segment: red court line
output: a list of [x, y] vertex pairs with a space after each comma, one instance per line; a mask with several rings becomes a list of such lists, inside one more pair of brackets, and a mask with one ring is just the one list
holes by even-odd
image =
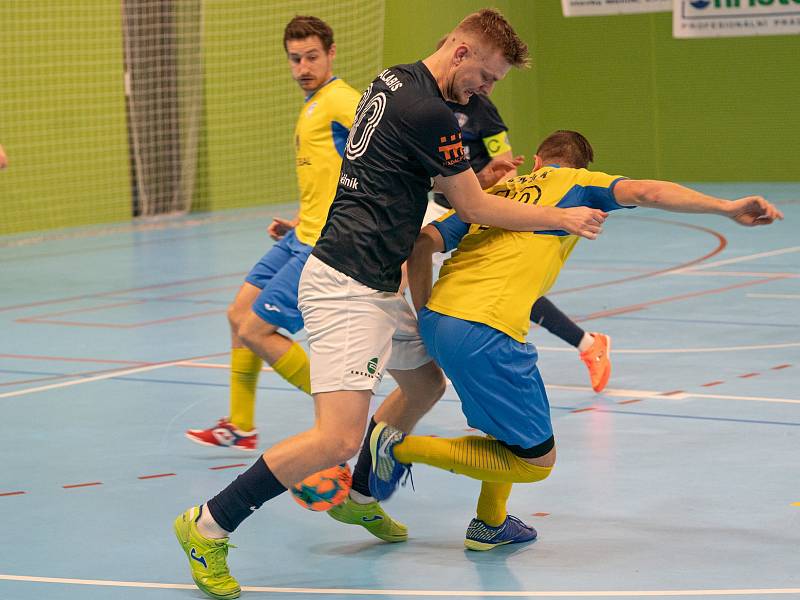
[[185, 292], [159, 297], [152, 299], [157, 301], [168, 300], [185, 297], [205, 294], [211, 292], [224, 291], [237, 290], [240, 286], [222, 286], [197, 290], [189, 292]]
[[760, 375], [760, 373], [756, 372], [750, 372], [752, 373], [748, 373], [741, 375], [739, 375], [739, 378], [750, 378], [755, 377]]
[[213, 467], [209, 467], [209, 470], [219, 470], [232, 468], [248, 466], [244, 463], [239, 463], [237, 464], [225, 465]]
[[683, 300], [691, 298], [720, 293], [734, 289], [758, 285], [782, 279], [785, 277], [780, 276], [739, 283], [713, 289], [671, 296], [638, 304], [630, 305], [594, 313], [573, 320], [579, 322], [634, 312], [646, 309], [651, 306]]
[[145, 366], [153, 363], [145, 361], [117, 360], [93, 358], [82, 358], [41, 355], [5, 354], [0, 354], [0, 358], [6, 358], [23, 359], [47, 361], [48, 360], [66, 362], [85, 362], [103, 364], [101, 363], [115, 364], [138, 365]]
[[162, 474], [157, 474], [141, 476], [137, 477], [138, 478], [136, 479], [143, 480], [166, 477], [175, 476], [177, 475], [174, 473], [164, 473]]
[[701, 387], [711, 387], [719, 385], [724, 383], [724, 381], [722, 381], [716, 380], [718, 381], [714, 381], [702, 384]]
[[596, 409], [595, 407], [588, 407], [586, 408], [578, 409], [570, 411], [570, 412], [575, 413], [579, 413], [584, 412], [597, 410]]
[[773, 370], [779, 370], [787, 368], [791, 366], [791, 364], [783, 364], [770, 368]]
[[172, 287], [205, 281], [236, 277], [241, 277], [247, 273], [244, 272], [231, 273], [212, 276], [207, 276], [151, 285], [111, 291], [94, 294], [88, 294], [58, 298], [50, 300], [6, 306], [0, 308], [0, 312], [6, 311], [67, 302], [84, 299], [98, 298], [112, 296], [119, 294], [154, 289], [158, 289]]
[[631, 400], [619, 401], [618, 404], [627, 404], [640, 402], [643, 400], [641, 399], [629, 399]]
[[26, 493], [25, 491], [16, 491], [12, 492], [6, 492], [0, 493], [0, 497], [9, 496], [22, 495]]
[[22, 317], [14, 320], [17, 322], [26, 322], [35, 321], [41, 317], [49, 318], [61, 316], [69, 314], [75, 314], [89, 312], [95, 312], [124, 306], [139, 305], [145, 302], [141, 300], [132, 300], [105, 305], [79, 308], [50, 313], [45, 313], [41, 315], [29, 317]]
[[661, 393], [660, 396], [670, 396], [685, 393], [684, 390], [672, 390], [674, 391], [664, 392]]
[[539, 517], [544, 517], [549, 516], [550, 513], [542, 512], [535, 512], [537, 513], [532, 513], [532, 516]]
[[695, 265], [709, 259], [718, 254], [727, 246], [727, 239], [720, 233], [711, 229], [703, 227], [680, 222], [656, 218], [648, 218], [645, 217], [636, 219], [647, 221], [671, 224], [697, 230], [708, 233], [717, 238], [718, 244], [716, 248], [710, 252], [698, 258], [670, 267], [654, 271], [649, 271], [639, 274], [619, 279], [570, 288], [558, 290], [554, 292], [548, 292], [548, 296], [551, 296], [618, 284], [631, 281], [652, 277], [670, 272], [675, 270], [682, 269]]
[[192, 313], [162, 319], [124, 324], [120, 323], [84, 322], [67, 321], [47, 319], [36, 317], [17, 319], [17, 322], [40, 324], [50, 324], [66, 326], [97, 328], [128, 329], [133, 329], [148, 326], [168, 323], [183, 320], [191, 319], [209, 315], [223, 313], [227, 311], [224, 307], [212, 310]]
[[74, 484], [61, 486], [65, 489], [69, 489], [94, 486], [102, 485], [102, 482], [90, 482], [88, 483]]

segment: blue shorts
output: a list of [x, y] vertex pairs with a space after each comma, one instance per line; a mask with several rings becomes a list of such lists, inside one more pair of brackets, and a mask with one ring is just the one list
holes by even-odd
[[480, 430], [507, 444], [529, 449], [545, 442], [553, 435], [548, 399], [537, 365], [538, 353], [533, 345], [519, 342], [502, 332], [486, 325], [448, 316], [423, 308], [418, 315], [420, 332], [428, 351], [452, 382], [460, 398], [463, 412], [470, 426]]
[[294, 333], [303, 328], [303, 319], [298, 306], [298, 285], [301, 273], [313, 247], [297, 240], [294, 230], [291, 230], [267, 252], [251, 270], [245, 280], [262, 290], [252, 306], [252, 311], [265, 321]]

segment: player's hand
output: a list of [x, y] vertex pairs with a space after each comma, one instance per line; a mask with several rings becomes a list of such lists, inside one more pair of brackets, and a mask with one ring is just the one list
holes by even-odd
[[754, 226], [771, 224], [777, 219], [783, 219], [783, 213], [770, 203], [760, 196], [749, 196], [730, 202], [728, 206], [728, 216], [738, 223], [744, 226]]
[[519, 167], [524, 161], [524, 156], [520, 155], [509, 159], [494, 158], [481, 170], [478, 176], [482, 188], [486, 189], [494, 185], [505, 178]]
[[278, 217], [274, 217], [272, 223], [268, 226], [267, 231], [271, 238], [276, 241], [280, 240], [300, 222], [296, 220], [289, 220]]
[[0, 169], [2, 169], [6, 167], [8, 163], [8, 160], [3, 148], [1, 144], [0, 146]]
[[562, 215], [562, 229], [568, 233], [592, 240], [596, 239], [602, 231], [602, 225], [609, 214], [601, 210], [585, 207], [564, 208]]

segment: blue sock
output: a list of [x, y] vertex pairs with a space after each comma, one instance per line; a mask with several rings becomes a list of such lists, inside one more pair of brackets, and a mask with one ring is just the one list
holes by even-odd
[[247, 471], [238, 476], [234, 481], [207, 503], [211, 515], [220, 527], [229, 532], [233, 532], [243, 520], [249, 516], [265, 502], [281, 494], [287, 489], [275, 477], [261, 456]]

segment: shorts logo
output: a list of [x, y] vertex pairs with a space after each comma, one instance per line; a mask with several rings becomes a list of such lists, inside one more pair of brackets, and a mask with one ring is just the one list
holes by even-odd
[[448, 140], [448, 136], [441, 136], [438, 150], [442, 155], [446, 166], [455, 164], [465, 159], [464, 149], [462, 144], [461, 131], [450, 135]]
[[264, 307], [265, 311], [281, 312], [280, 308], [272, 304], [266, 303], [265, 302]]
[[377, 369], [379, 360], [379, 357], [372, 357], [366, 364], [366, 369], [363, 371], [353, 370], [349, 370], [350, 374], [356, 375], [367, 378], [371, 379], [375, 379], [379, 381], [382, 379], [382, 374], [377, 373]]

